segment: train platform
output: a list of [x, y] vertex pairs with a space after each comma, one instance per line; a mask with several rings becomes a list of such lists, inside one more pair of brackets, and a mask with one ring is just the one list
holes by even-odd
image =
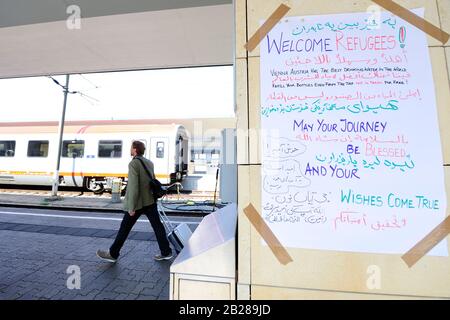
[[3, 206], [26, 207], [31, 208], [52, 208], [63, 209], [65, 208], [70, 209], [100, 211], [106, 210], [110, 212], [121, 211], [122, 209], [122, 203], [113, 203], [111, 198], [101, 197], [87, 197], [67, 196], [63, 195], [59, 196], [54, 200], [51, 199], [50, 194], [34, 194], [26, 193], [22, 194], [6, 193], [0, 193], [0, 204]]
[[[122, 249], [120, 258], [113, 264], [100, 260], [96, 255], [97, 249], [107, 249], [113, 242], [121, 222], [121, 216], [110, 212], [93, 212], [81, 214], [75, 210], [60, 211], [45, 209], [11, 208], [0, 206], [0, 291], [0, 300], [35, 300], [40, 299], [75, 300], [169, 300], [169, 268], [175, 257], [168, 261], [155, 261], [152, 256], [159, 253], [155, 235], [146, 217], [140, 217], [130, 234]], [[193, 232], [203, 217], [177, 217], [173, 216], [169, 218], [173, 224], [186, 223]]]
[[[0, 205], [8, 207], [19, 207], [30, 208], [64, 210], [93, 211], [101, 211], [122, 213], [122, 206], [123, 196], [120, 202], [113, 202], [111, 195], [107, 194], [103, 195], [67, 193], [61, 192], [56, 199], [52, 199], [49, 192], [17, 192], [11, 191], [9, 192], [0, 192]], [[214, 204], [214, 200], [204, 200], [198, 197], [193, 199], [190, 195], [171, 195], [161, 203], [167, 214], [198, 215], [205, 215], [213, 211], [217, 208], [223, 207], [223, 204], [218, 201]]]

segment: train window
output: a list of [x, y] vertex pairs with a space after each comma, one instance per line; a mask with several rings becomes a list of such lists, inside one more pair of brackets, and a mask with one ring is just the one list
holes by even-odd
[[158, 141], [156, 147], [156, 157], [159, 158], [164, 158], [164, 142], [160, 141]]
[[99, 143], [99, 150], [98, 154], [99, 158], [121, 158], [122, 156], [122, 141], [118, 140], [100, 140]]
[[62, 157], [71, 158], [82, 158], [84, 154], [85, 141], [81, 140], [65, 140], [64, 142], [63, 140], [62, 153]]
[[216, 160], [220, 158], [220, 154], [218, 150], [213, 150], [211, 153], [211, 159], [212, 159]]
[[16, 141], [0, 141], [0, 157], [14, 157], [15, 151]]
[[42, 141], [29, 141], [28, 146], [27, 156], [30, 157], [46, 157], [48, 156], [49, 142], [48, 140]]

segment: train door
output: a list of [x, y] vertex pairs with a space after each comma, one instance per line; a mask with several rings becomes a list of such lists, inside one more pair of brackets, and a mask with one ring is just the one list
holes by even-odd
[[155, 174], [160, 181], [164, 183], [170, 183], [170, 175], [171, 171], [169, 167], [169, 138], [165, 137], [155, 138], [151, 138], [150, 143], [150, 151], [149, 149], [150, 154], [149, 158], [151, 159], [154, 164], [154, 168]]
[[181, 180], [183, 175], [187, 173], [188, 161], [188, 140], [183, 138], [180, 134], [177, 140], [177, 162], [176, 166], [177, 174], [177, 180], [179, 181]]
[[189, 158], [189, 144], [188, 146], [189, 140], [186, 138], [184, 138], [182, 142], [182, 152], [183, 150], [182, 157], [182, 165], [183, 163], [182, 170], [183, 174], [187, 174], [188, 170]]
[[85, 140], [71, 139], [73, 140], [63, 140], [62, 144], [61, 157], [61, 163], [60, 174], [63, 178], [59, 181], [61, 186], [66, 185], [68, 186], [83, 187], [83, 160], [85, 152]]
[[11, 184], [15, 182], [15, 175], [11, 172], [16, 170], [14, 165], [17, 165], [16, 145], [16, 140], [10, 139], [12, 140], [0, 140], [0, 184]]

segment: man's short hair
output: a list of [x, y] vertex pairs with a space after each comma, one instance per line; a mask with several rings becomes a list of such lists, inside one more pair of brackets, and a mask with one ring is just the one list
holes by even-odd
[[136, 149], [137, 154], [143, 156], [145, 152], [145, 144], [143, 142], [139, 141], [133, 141], [132, 144], [132, 148]]

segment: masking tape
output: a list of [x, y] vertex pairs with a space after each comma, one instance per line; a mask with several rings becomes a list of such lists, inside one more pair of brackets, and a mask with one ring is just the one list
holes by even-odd
[[391, 0], [372, 0], [373, 2], [408, 22], [416, 27], [444, 44], [448, 42], [450, 35], [441, 29], [437, 27], [420, 17], [415, 14], [409, 10], [399, 5]]
[[402, 258], [408, 266], [410, 268], [424, 256], [434, 247], [440, 242], [446, 238], [450, 233], [450, 215], [448, 217], [412, 248], [406, 253], [402, 257]]
[[264, 240], [268, 245], [273, 253], [281, 264], [285, 265], [293, 261], [293, 260], [287, 251], [282, 245], [265, 222], [257, 211], [251, 203], [245, 209], [244, 207], [244, 212], [249, 220]]
[[250, 52], [254, 50], [258, 45], [261, 41], [270, 31], [286, 14], [290, 9], [287, 5], [281, 4], [264, 23], [255, 33], [250, 39], [244, 47]]

